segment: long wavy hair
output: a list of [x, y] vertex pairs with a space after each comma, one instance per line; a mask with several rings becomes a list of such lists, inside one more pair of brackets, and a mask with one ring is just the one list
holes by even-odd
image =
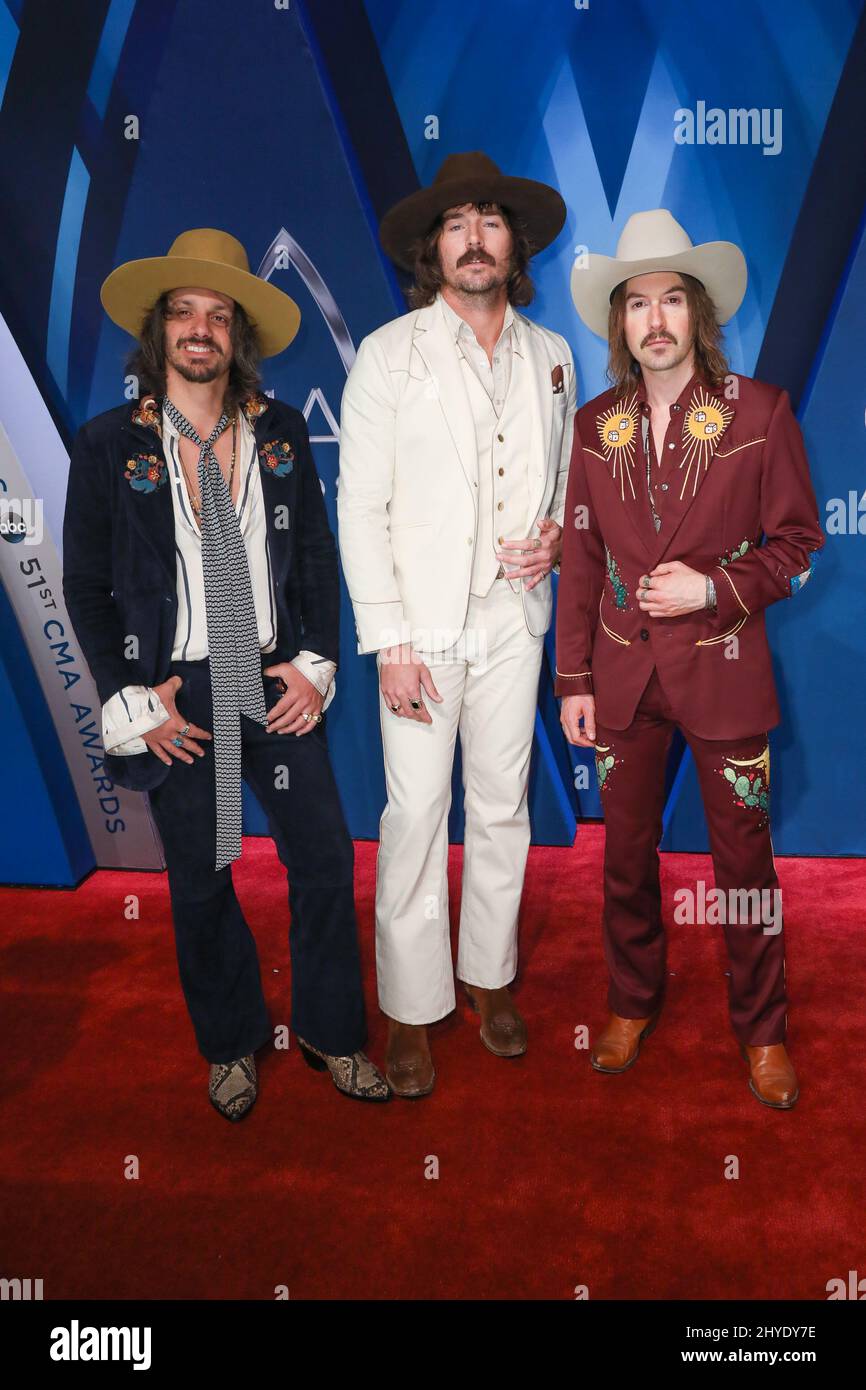
[[[711, 387], [720, 390], [730, 370], [727, 360], [721, 348], [722, 332], [717, 320], [713, 301], [702, 283], [690, 275], [681, 274], [688, 305], [690, 326], [694, 335], [695, 367]], [[627, 345], [624, 325], [626, 298], [626, 281], [617, 287], [612, 296], [609, 317], [609, 353], [607, 376], [618, 395], [625, 395], [633, 390], [642, 369]]]
[[[512, 235], [512, 268], [507, 285], [508, 300], [514, 307], [523, 307], [532, 301], [535, 291], [528, 269], [529, 261], [536, 250], [521, 219], [508, 208], [492, 202], [470, 203], [481, 215], [492, 211], [501, 215]], [[439, 241], [445, 217], [444, 211], [428, 232], [410, 246], [410, 255], [414, 262], [414, 284], [406, 295], [411, 309], [415, 309], [431, 305], [444, 282], [439, 253]]]
[[[163, 293], [145, 315], [140, 330], [138, 344], [127, 359], [127, 372], [138, 377], [140, 399], [150, 395], [159, 398], [165, 394], [165, 321], [168, 315], [169, 296], [173, 291]], [[261, 384], [260, 370], [261, 352], [257, 330], [242, 306], [235, 302], [230, 325], [230, 337], [233, 353], [223, 405], [229, 414], [248, 396], [258, 390]]]

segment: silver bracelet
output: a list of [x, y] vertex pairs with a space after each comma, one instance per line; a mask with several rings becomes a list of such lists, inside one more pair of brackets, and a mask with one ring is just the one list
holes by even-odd
[[711, 576], [707, 573], [706, 578], [706, 595], [705, 608], [715, 610], [717, 606], [717, 597], [714, 582]]

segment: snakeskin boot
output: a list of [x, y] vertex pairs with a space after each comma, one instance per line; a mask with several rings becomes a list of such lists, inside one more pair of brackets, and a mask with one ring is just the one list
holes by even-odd
[[309, 1066], [318, 1071], [328, 1070], [337, 1089], [352, 1098], [369, 1101], [386, 1101], [390, 1099], [391, 1093], [388, 1083], [376, 1067], [363, 1052], [357, 1051], [349, 1056], [335, 1056], [325, 1053], [299, 1037], [298, 1042], [305, 1060]]
[[254, 1056], [250, 1054], [231, 1063], [211, 1064], [209, 1082], [209, 1098], [214, 1107], [229, 1121], [235, 1122], [243, 1118], [253, 1106], [257, 1097], [257, 1075]]

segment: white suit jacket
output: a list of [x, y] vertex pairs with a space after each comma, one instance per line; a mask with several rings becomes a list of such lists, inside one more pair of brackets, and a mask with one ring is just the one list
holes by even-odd
[[[362, 341], [343, 393], [340, 429], [340, 461], [337, 503], [339, 544], [346, 583], [354, 607], [359, 654], [408, 641], [432, 650], [445, 650], [457, 640], [465, 622], [477, 529], [478, 458], [473, 416], [454, 343], [437, 302], [385, 324]], [[529, 504], [525, 536], [537, 535], [536, 521], [549, 515], [561, 526], [572, 441], [576, 395], [574, 365], [566, 339], [517, 314], [531, 365], [531, 447], [527, 465]], [[520, 582], [525, 620], [531, 635], [542, 636], [549, 627], [553, 605], [549, 575], [528, 592]], [[562, 391], [554, 392], [555, 368], [561, 367]]]

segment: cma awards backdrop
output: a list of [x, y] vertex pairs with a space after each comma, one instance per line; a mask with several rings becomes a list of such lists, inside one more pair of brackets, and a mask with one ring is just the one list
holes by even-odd
[[[100, 705], [62, 602], [60, 543], [70, 442], [81, 423], [135, 392], [123, 366], [131, 344], [98, 303], [100, 282], [120, 261], [163, 253], [183, 228], [220, 226], [243, 240], [253, 269], [289, 292], [302, 307], [302, 329], [287, 353], [265, 363], [264, 388], [304, 410], [332, 526], [336, 529], [340, 395], [361, 338], [406, 309], [400, 282], [378, 246], [376, 227], [386, 207], [432, 177], [448, 152], [482, 148], [506, 171], [555, 184], [570, 209], [563, 234], [533, 265], [537, 294], [528, 314], [568, 338], [576, 357], [579, 401], [604, 389], [605, 347], [579, 323], [567, 289], [572, 260], [587, 248], [611, 254], [629, 213], [665, 205], [697, 242], [726, 238], [743, 246], [750, 273], [748, 296], [725, 337], [732, 368], [788, 388], [804, 430], [827, 543], [811, 584], [767, 615], [784, 715], [772, 738], [776, 852], [832, 856], [866, 854], [863, 691], [866, 386], [863, 325], [866, 320], [866, 27], [861, 0], [730, 0], [723, 5], [647, 0], [284, 0], [0, 0], [0, 493], [6, 519], [0, 544], [0, 701], [5, 735], [0, 880], [10, 883], [73, 885], [94, 866], [160, 868], [163, 858], [144, 798], [112, 786], [101, 764]], [[333, 761], [353, 837], [376, 839], [384, 798], [375, 661], [357, 655], [351, 605], [343, 592], [341, 659], [328, 729]], [[590, 758], [564, 741], [552, 692], [553, 633], [542, 672], [530, 790], [534, 842], [566, 845], [600, 809]], [[677, 745], [672, 758], [663, 847], [703, 851], [707, 836], [691, 758]], [[453, 840], [462, 834], [459, 765], [450, 827]], [[247, 795], [245, 829], [264, 831], [262, 811]]]

